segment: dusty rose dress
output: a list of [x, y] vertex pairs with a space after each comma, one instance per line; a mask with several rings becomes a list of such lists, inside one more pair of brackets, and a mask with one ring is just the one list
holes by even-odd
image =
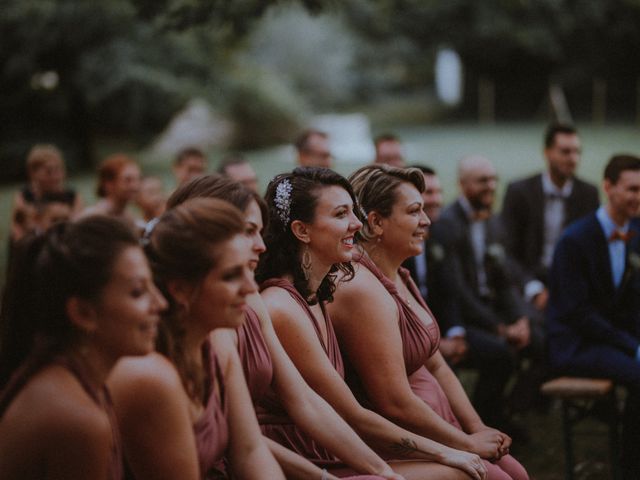
[[[427, 311], [432, 320], [431, 324], [425, 325], [400, 295], [394, 283], [384, 275], [368, 256], [357, 256], [354, 260], [367, 269], [379, 280], [395, 301], [399, 312], [399, 327], [403, 345], [403, 355], [407, 374], [412, 391], [435, 411], [442, 418], [457, 428], [461, 429], [461, 425], [453, 412], [449, 401], [437, 380], [423, 364], [438, 350], [440, 334], [436, 321], [406, 269], [400, 268], [398, 272], [415, 300]], [[484, 461], [489, 473], [489, 480], [505, 480], [509, 479], [520, 480], [529, 479], [525, 469], [511, 456], [507, 455], [495, 464]], [[368, 406], [371, 405], [363, 388], [350, 367], [347, 363], [347, 380], [359, 401]]]
[[[257, 314], [248, 307], [245, 312], [245, 322], [238, 330], [238, 349], [245, 376], [263, 434], [267, 437], [308, 459], [321, 468], [326, 468], [336, 476], [361, 480], [380, 480], [381, 477], [370, 475], [358, 475], [323, 447], [317, 443], [302, 430], [297, 427], [279, 401], [271, 386], [273, 375], [273, 367], [268, 349], [263, 336]], [[291, 283], [283, 279], [269, 279], [261, 285], [262, 289], [274, 286], [285, 289], [303, 308], [313, 325], [320, 340], [321, 334], [317, 321], [306, 302]], [[322, 305], [328, 334], [328, 346], [326, 352], [337, 371], [344, 377], [343, 364], [335, 334], [327, 313]]]
[[121, 439], [110, 394], [106, 386], [101, 387], [101, 392], [97, 391], [91, 385], [89, 381], [85, 370], [75, 362], [65, 357], [59, 357], [54, 360], [54, 363], [61, 365], [70, 371], [77, 379], [85, 391], [107, 414], [111, 428], [113, 441], [111, 451], [110, 461], [108, 466], [109, 470], [108, 478], [114, 480], [119, 480], [124, 478], [124, 466]]
[[[223, 376], [215, 354], [207, 341], [204, 348], [204, 354], [209, 357], [211, 368], [209, 372], [207, 390], [208, 399], [203, 412], [193, 426], [201, 475], [203, 479], [211, 479], [224, 478], [225, 467], [223, 463], [223, 459], [229, 440], [229, 430], [227, 420], [228, 408]], [[217, 380], [220, 396], [217, 395], [213, 385], [213, 378]]]

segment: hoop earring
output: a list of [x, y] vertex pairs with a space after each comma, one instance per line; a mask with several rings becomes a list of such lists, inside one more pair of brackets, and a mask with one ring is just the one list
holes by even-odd
[[306, 281], [309, 281], [312, 268], [312, 264], [309, 249], [309, 248], [306, 244], [303, 248], [301, 267]]

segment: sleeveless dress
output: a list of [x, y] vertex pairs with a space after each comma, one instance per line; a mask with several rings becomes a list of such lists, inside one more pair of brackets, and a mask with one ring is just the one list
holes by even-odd
[[55, 358], [52, 363], [62, 366], [74, 375], [84, 390], [99, 407], [107, 414], [112, 434], [112, 442], [110, 458], [108, 466], [108, 478], [112, 480], [120, 480], [124, 478], [124, 471], [123, 454], [121, 440], [112, 400], [109, 391], [104, 384], [98, 392], [90, 383], [85, 369], [77, 363], [66, 357], [60, 356]]
[[[268, 349], [263, 336], [257, 314], [248, 307], [245, 311], [245, 322], [238, 330], [238, 351], [263, 435], [280, 444], [309, 460], [321, 468], [327, 468], [333, 474], [342, 478], [365, 480], [379, 480], [382, 478], [374, 475], [355, 475], [355, 471], [347, 466], [298, 427], [288, 415], [271, 386], [273, 375], [273, 367]], [[312, 323], [320, 341], [322, 337], [317, 320], [304, 299], [290, 282], [284, 279], [274, 278], [266, 281], [260, 286], [261, 290], [271, 287], [284, 288], [289, 294], [303, 309]], [[323, 304], [321, 304], [327, 330], [328, 346], [324, 349], [334, 367], [344, 378], [344, 368], [336, 337], [333, 328]]]
[[[423, 364], [438, 350], [440, 335], [439, 329], [434, 317], [412, 279], [407, 269], [400, 267], [398, 273], [414, 299], [426, 310], [432, 321], [427, 326], [400, 295], [394, 283], [384, 275], [367, 255], [357, 255], [353, 260], [370, 271], [377, 278], [394, 300], [398, 308], [399, 314], [398, 324], [403, 345], [403, 355], [407, 374], [412, 391], [442, 418], [460, 430], [463, 430], [453, 411], [446, 395], [437, 380]], [[529, 479], [525, 470], [511, 455], [506, 455], [494, 464], [484, 461], [489, 473], [488, 480], [509, 479], [520, 480]], [[356, 396], [364, 405], [372, 405], [352, 368], [347, 363], [348, 381]]]
[[[224, 379], [216, 356], [208, 341], [203, 345], [203, 354], [211, 360], [206, 364], [210, 366], [207, 389], [208, 398], [204, 410], [193, 426], [200, 469], [201, 477], [206, 480], [220, 478], [224, 478], [225, 467], [223, 462], [223, 458], [229, 442], [229, 429], [227, 421], [228, 409], [228, 402], [224, 386]], [[220, 396], [217, 395], [213, 385], [213, 378], [217, 380]]]

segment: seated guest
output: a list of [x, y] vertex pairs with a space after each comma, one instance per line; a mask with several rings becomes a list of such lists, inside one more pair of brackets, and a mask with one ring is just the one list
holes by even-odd
[[[456, 281], [450, 278], [452, 271], [448, 266], [445, 257], [445, 250], [443, 246], [432, 238], [427, 231], [422, 252], [415, 256], [407, 259], [402, 266], [408, 269], [422, 296], [433, 312], [443, 335], [440, 340], [439, 348], [441, 353], [450, 365], [456, 366], [467, 357], [469, 345], [466, 338], [467, 332], [462, 324], [457, 299], [457, 288], [451, 285]], [[420, 170], [423, 175], [425, 188], [421, 195], [423, 199], [423, 209], [432, 224], [438, 220], [442, 207], [442, 190], [440, 181], [436, 173], [432, 168], [420, 165], [412, 167]]]
[[127, 208], [135, 199], [138, 193], [140, 185], [140, 168], [133, 159], [123, 154], [115, 154], [106, 158], [98, 168], [98, 182], [96, 193], [99, 198], [96, 204], [86, 208], [80, 215], [85, 216], [98, 214], [119, 217], [131, 222], [135, 222], [135, 217]]
[[[359, 471], [374, 473], [385, 478], [399, 478], [398, 472], [408, 479], [484, 478], [485, 468], [478, 456], [447, 447], [402, 429], [360, 405], [345, 384], [342, 358], [327, 310], [327, 304], [335, 290], [338, 275], [353, 275], [353, 270], [349, 262], [352, 256], [354, 235], [362, 225], [354, 213], [354, 196], [350, 185], [345, 178], [328, 169], [320, 168], [295, 168], [292, 173], [278, 175], [269, 184], [266, 195], [270, 216], [265, 238], [267, 248], [258, 265], [258, 279], [264, 281], [262, 294], [277, 334], [289, 356], [308, 384], [344, 417], [359, 435], [388, 458], [396, 474], [370, 450], [367, 454], [361, 446], [356, 462], [350, 458], [350, 465], [358, 466]], [[317, 443], [288, 417], [278, 396], [271, 393], [263, 402], [264, 412], [261, 422], [266, 435], [330, 470], [342, 473], [345, 467], [328, 449]]]
[[547, 168], [544, 172], [512, 182], [508, 185], [503, 202], [502, 219], [505, 230], [505, 245], [508, 252], [518, 265], [524, 286], [525, 298], [530, 301], [541, 311], [545, 308], [548, 296], [547, 285], [549, 268], [555, 246], [565, 226], [596, 209], [599, 203], [597, 188], [574, 176], [580, 160], [581, 150], [580, 140], [577, 131], [569, 125], [553, 124], [548, 127], [544, 140], [544, 152]]
[[489, 160], [480, 156], [467, 156], [460, 161], [458, 175], [461, 196], [446, 208], [432, 229], [432, 237], [447, 247], [447, 260], [455, 281], [450, 287], [456, 289], [462, 321], [467, 331], [474, 336], [476, 362], [481, 372], [473, 395], [474, 405], [484, 420], [517, 434], [522, 433], [517, 426], [510, 424], [506, 388], [510, 378], [519, 368], [524, 357], [532, 359], [531, 367], [526, 371], [519, 371], [517, 381], [511, 396], [511, 410], [526, 410], [539, 399], [538, 388], [544, 374], [544, 336], [540, 320], [519, 294], [512, 276], [510, 259], [503, 245], [499, 218], [491, 213], [497, 185], [497, 177], [495, 169]]
[[140, 182], [140, 186], [135, 202], [141, 211], [143, 216], [143, 220], [147, 222], [161, 215], [165, 209], [166, 198], [162, 181], [160, 178], [153, 176], [142, 177]]
[[131, 229], [115, 218], [91, 217], [72, 223], [63, 223], [18, 245], [2, 303], [0, 350], [0, 470], [3, 479], [122, 479], [121, 444], [113, 418], [112, 405], [104, 384], [111, 369], [122, 356], [143, 355], [152, 352], [159, 315], [167, 304], [154, 285], [146, 259]]
[[360, 168], [349, 177], [366, 218], [359, 242], [361, 250], [354, 254], [353, 279], [339, 284], [334, 293], [334, 301], [328, 305], [337, 337], [345, 355], [348, 384], [361, 403], [413, 431], [454, 448], [474, 452], [482, 457], [490, 479], [528, 479], [525, 469], [508, 453], [511, 440], [507, 435], [486, 425], [470, 404], [460, 383], [438, 351], [439, 331], [436, 321], [406, 270], [400, 268], [402, 261], [421, 252], [429, 221], [424, 212], [421, 192], [424, 188], [423, 175], [419, 170], [390, 167], [386, 165], [371, 165]]
[[31, 231], [27, 217], [34, 212], [35, 207], [51, 202], [59, 202], [69, 205], [72, 214], [78, 213], [82, 208], [82, 198], [73, 190], [65, 187], [64, 183], [66, 175], [64, 160], [61, 151], [53, 145], [40, 144], [32, 147], [27, 156], [26, 167], [27, 165], [28, 182], [14, 197], [10, 238], [10, 242], [15, 242]]
[[296, 162], [299, 166], [308, 167], [321, 167], [330, 168], [332, 165], [332, 155], [330, 150], [329, 139], [328, 135], [324, 132], [313, 129], [307, 129], [299, 136], [294, 143], [297, 153], [297, 158]]
[[208, 335], [215, 328], [237, 328], [243, 321], [246, 296], [256, 291], [253, 275], [249, 267], [250, 247], [241, 213], [225, 201], [200, 198], [191, 200], [164, 213], [153, 228], [148, 228], [143, 239], [156, 281], [169, 301], [169, 310], [162, 316], [158, 347], [160, 352], [141, 358], [125, 359], [118, 364], [109, 379], [119, 426], [122, 434], [126, 462], [134, 478], [201, 479], [217, 478], [224, 466], [221, 461], [226, 455], [234, 479], [284, 479], [283, 474], [262, 440], [235, 348], [231, 346], [213, 349]]
[[374, 162], [376, 164], [385, 164], [396, 167], [405, 167], [406, 164], [403, 153], [402, 145], [399, 138], [393, 134], [386, 133], [377, 136], [374, 140], [375, 155]]
[[196, 177], [205, 173], [207, 168], [207, 162], [206, 157], [203, 151], [194, 147], [188, 147], [178, 152], [173, 163], [173, 172], [177, 186], [187, 182]]
[[251, 191], [258, 192], [258, 178], [256, 172], [248, 161], [240, 155], [230, 155], [223, 159], [218, 169], [218, 173], [227, 176], [243, 185]]
[[[216, 330], [211, 334], [214, 346], [219, 342], [236, 345], [238, 350], [253, 403], [258, 412], [259, 420], [263, 421], [270, 416], [265, 405], [276, 395], [283, 409], [297, 425], [308, 434], [310, 444], [315, 443], [314, 451], [329, 451], [357, 469], [370, 452], [366, 446], [334, 410], [306, 384], [282, 347], [276, 335], [268, 313], [260, 295], [252, 294], [247, 297], [248, 306], [245, 311], [245, 323], [235, 330]], [[256, 268], [260, 255], [266, 250], [261, 234], [267, 219], [266, 205], [260, 197], [238, 183], [217, 175], [208, 175], [194, 179], [176, 190], [168, 202], [169, 209], [193, 197], [224, 198], [245, 213], [246, 234], [252, 243], [252, 256], [250, 263], [252, 269]], [[275, 442], [270, 440], [269, 446], [288, 477], [302, 480], [322, 476], [322, 471], [310, 461]], [[421, 444], [427, 441], [407, 432], [403, 433], [427, 452], [429, 447]], [[368, 421], [376, 428], [387, 423], [381, 418], [370, 413]], [[411, 469], [418, 471], [418, 462], [407, 462], [403, 469], [406, 473]], [[429, 466], [424, 469], [425, 474], [432, 470]], [[267, 422], [263, 427], [266, 431], [270, 428]], [[424, 460], [432, 460], [425, 452]], [[333, 475], [327, 473], [327, 478], [336, 479]], [[419, 458], [414, 453], [410, 458]]]
[[556, 373], [577, 376], [609, 378], [626, 387], [628, 392], [623, 420], [622, 465], [625, 480], [637, 478], [640, 467], [638, 448], [640, 444], [640, 310], [640, 223], [636, 217], [640, 212], [640, 158], [629, 155], [616, 155], [610, 159], [604, 171], [603, 187], [608, 203], [567, 228], [558, 243], [549, 275], [549, 302], [547, 312], [547, 325], [550, 363]]

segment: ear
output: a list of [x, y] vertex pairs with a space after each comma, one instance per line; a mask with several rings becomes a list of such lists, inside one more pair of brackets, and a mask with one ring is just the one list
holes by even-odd
[[367, 220], [369, 227], [370, 231], [376, 236], [381, 236], [384, 232], [383, 222], [383, 218], [377, 211], [373, 210], [367, 214]]
[[182, 279], [175, 279], [167, 282], [166, 287], [169, 294], [172, 297], [176, 304], [186, 306], [190, 304], [193, 294], [194, 290], [194, 286], [192, 283]]
[[310, 231], [309, 226], [305, 223], [299, 220], [294, 220], [291, 224], [290, 229], [291, 227], [292, 232], [297, 239], [302, 242], [306, 244], [310, 242]]
[[613, 185], [609, 179], [605, 178], [603, 181], [602, 186], [604, 191], [606, 195], [609, 195], [609, 193]]
[[65, 306], [66, 314], [73, 325], [83, 332], [90, 334], [96, 331], [98, 327], [97, 319], [98, 315], [94, 304], [88, 300], [77, 297], [74, 296], [68, 299]]

